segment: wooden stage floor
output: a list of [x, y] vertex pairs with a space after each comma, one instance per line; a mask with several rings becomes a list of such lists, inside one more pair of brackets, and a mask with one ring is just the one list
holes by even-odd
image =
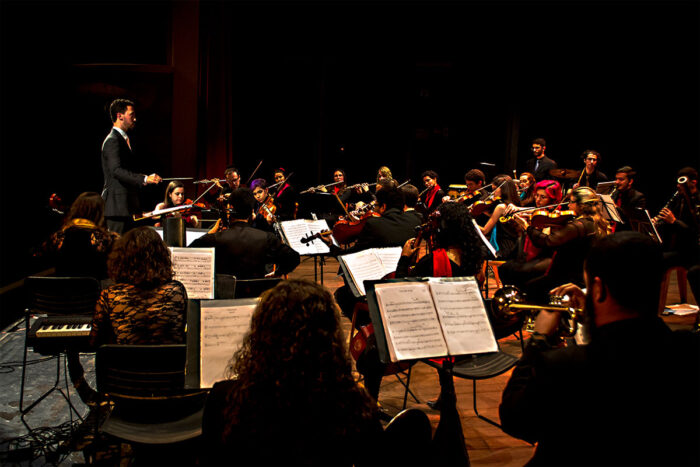
[[[531, 456], [534, 448], [529, 444], [506, 435], [498, 428], [476, 417], [472, 407], [472, 381], [455, 378], [455, 387], [463, 431], [472, 466], [523, 466]], [[27, 430], [21, 422], [18, 409], [24, 340], [24, 329], [22, 324], [6, 328], [0, 335], [0, 417], [0, 465], [9, 460], [2, 455], [27, 445], [28, 441]], [[422, 363], [417, 363], [412, 370], [410, 388], [418, 399], [418, 403], [409, 396], [407, 406], [418, 408], [428, 415], [435, 429], [439, 421], [439, 412], [431, 409], [426, 402], [437, 397], [440, 389], [436, 371]], [[58, 396], [50, 396], [35, 409], [27, 418], [32, 427], [49, 427], [40, 432], [44, 445], [49, 446], [54, 438], [49, 437], [61, 431], [66, 434], [65, 424], [62, 430], [54, 429], [68, 420], [65, 402]], [[477, 382], [479, 412], [489, 418], [498, 421], [498, 407], [503, 389], [510, 375], [509, 371], [501, 376]], [[56, 363], [44, 361], [30, 350], [29, 355], [27, 396], [30, 401], [49, 387], [55, 377]], [[384, 377], [380, 393], [380, 405], [391, 415], [397, 414], [402, 408], [404, 389], [394, 376]], [[313, 257], [304, 257], [301, 264], [289, 277], [321, 281], [319, 263], [315, 267]], [[338, 264], [335, 259], [327, 259], [323, 268], [322, 282], [331, 292], [342, 285], [342, 280], [337, 276]], [[81, 451], [61, 452], [58, 462], [52, 456], [51, 463], [66, 466], [84, 462]], [[663, 317], [672, 328], [691, 328], [696, 315], [682, 317]], [[506, 352], [516, 356], [520, 355], [520, 343], [514, 336], [500, 340], [501, 348]], [[89, 383], [94, 385], [94, 354], [86, 354], [81, 357]], [[673, 275], [667, 299], [667, 304], [678, 303], [679, 297], [677, 284]], [[48, 459], [34, 456], [34, 461], [18, 461], [16, 465], [43, 465]], [[71, 390], [72, 400], [83, 415], [87, 414], [87, 409]], [[344, 331], [349, 332], [350, 320], [343, 318]], [[495, 282], [490, 279], [489, 291], [495, 290]], [[691, 293], [689, 300], [695, 304]]]

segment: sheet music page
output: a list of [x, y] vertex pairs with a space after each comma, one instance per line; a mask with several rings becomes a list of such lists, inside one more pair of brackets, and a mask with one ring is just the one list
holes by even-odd
[[350, 273], [350, 278], [363, 296], [366, 295], [363, 280], [378, 280], [385, 276], [383, 264], [377, 255], [374, 249], [368, 249], [356, 253], [339, 256], [338, 259], [343, 261]]
[[301, 255], [308, 255], [320, 253], [326, 253], [330, 252], [329, 247], [321, 241], [310, 242], [305, 244], [301, 242], [301, 239], [308, 235], [312, 234], [307, 220], [303, 219], [296, 219], [298, 220], [284, 221], [280, 223], [284, 234], [290, 247], [296, 251]]
[[402, 247], [388, 247], [384, 248], [379, 248], [375, 249], [376, 254], [380, 259], [384, 268], [384, 275], [395, 272], [402, 253]]
[[179, 281], [184, 285], [189, 299], [214, 299], [215, 257], [214, 248], [189, 248], [169, 247], [173, 264], [174, 279]]
[[476, 279], [463, 282], [430, 282], [430, 288], [450, 355], [460, 355], [493, 352], [498, 350], [497, 343], [486, 312]]
[[[320, 232], [327, 231], [331, 230], [328, 225], [326, 219], [313, 220], [305, 219], [304, 221], [306, 222], [310, 232], [312, 235]], [[306, 245], [315, 248], [315, 253], [320, 254], [326, 253], [330, 253], [330, 248], [320, 239], [316, 239]]]
[[233, 355], [240, 347], [246, 333], [250, 328], [250, 320], [255, 307], [255, 303], [237, 306], [217, 306], [202, 301], [201, 307], [200, 336], [200, 388], [210, 388], [218, 381], [226, 379], [225, 371]]
[[398, 361], [423, 358], [446, 356], [448, 352], [428, 284], [417, 282], [396, 283], [376, 284], [375, 291], [379, 308], [386, 331], [389, 351], [392, 361]]

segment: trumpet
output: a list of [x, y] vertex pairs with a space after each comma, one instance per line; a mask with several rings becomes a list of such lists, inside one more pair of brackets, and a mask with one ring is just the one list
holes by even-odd
[[515, 286], [505, 285], [494, 293], [491, 304], [492, 313], [496, 317], [505, 319], [510, 318], [521, 313], [527, 312], [528, 320], [531, 324], [536, 313], [543, 310], [550, 311], [557, 311], [561, 312], [561, 322], [557, 333], [560, 337], [569, 338], [574, 336], [578, 330], [578, 325], [582, 323], [583, 315], [583, 310], [564, 305], [565, 297], [550, 296], [550, 305], [537, 305], [525, 303], [524, 296], [522, 292]]

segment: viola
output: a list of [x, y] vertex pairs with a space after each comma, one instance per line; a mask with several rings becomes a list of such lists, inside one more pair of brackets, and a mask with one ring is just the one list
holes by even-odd
[[275, 214], [277, 207], [274, 203], [274, 198], [270, 195], [269, 194], [258, 210], [258, 214], [263, 216], [267, 222], [271, 224], [276, 222], [277, 219]]
[[500, 203], [501, 201], [501, 197], [495, 197], [485, 200], [481, 200], [477, 201], [470, 206], [470, 213], [472, 217], [477, 217]]
[[533, 212], [530, 219], [531, 225], [535, 228], [542, 229], [546, 227], [562, 227], [572, 220], [576, 218], [576, 214], [573, 210], [558, 211], [550, 212], [544, 209], [540, 209]]
[[458, 202], [463, 203], [470, 205], [478, 200], [482, 195], [483, 191], [479, 190], [475, 190], [474, 192], [469, 193], [465, 193], [455, 199], [454, 202]]

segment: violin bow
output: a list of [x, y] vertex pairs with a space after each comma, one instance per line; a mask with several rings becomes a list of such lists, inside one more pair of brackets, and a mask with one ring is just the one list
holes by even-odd
[[263, 161], [264, 160], [260, 160], [259, 164], [257, 166], [251, 174], [248, 180], [247, 179], [246, 185], [249, 185], [250, 181], [251, 181], [257, 171], [260, 167]]

